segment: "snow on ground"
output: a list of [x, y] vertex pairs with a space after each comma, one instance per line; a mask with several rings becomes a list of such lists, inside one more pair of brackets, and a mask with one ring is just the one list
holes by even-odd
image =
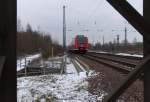
[[[142, 57], [144, 56], [139, 54], [135, 54], [123, 53], [116, 53], [116, 55], [129, 56], [138, 57]], [[108, 53], [110, 52], [98, 51], [88, 51], [90, 52], [103, 53]]]
[[53, 58], [49, 58], [49, 59], [45, 61], [41, 60], [40, 63], [41, 61], [41, 66], [40, 67], [52, 68], [59, 69], [61, 66], [62, 61], [62, 57], [55, 57]]
[[[78, 73], [77, 72], [74, 66], [71, 62], [68, 62], [66, 69], [66, 73], [62, 75], [57, 75], [59, 74], [37, 76], [27, 77], [17, 78], [18, 83], [17, 84], [17, 94], [18, 102], [96, 102], [97, 98], [96, 96], [92, 95], [88, 92], [88, 83], [86, 79], [89, 78], [86, 76], [86, 72], [82, 72]], [[100, 99], [98, 100], [101, 100], [101, 97], [99, 97]], [[67, 61], [69, 61], [68, 58]], [[102, 95], [103, 97], [103, 94]]]
[[26, 59], [26, 65], [29, 65], [27, 64], [35, 59], [39, 58], [41, 55], [42, 54], [36, 54], [34, 55], [30, 55], [17, 60], [17, 71], [18, 71], [24, 68], [25, 66], [25, 57]]
[[100, 53], [108, 53], [110, 52], [100, 51], [96, 51], [90, 50], [87, 52], [91, 52]]
[[139, 57], [143, 57], [143, 55], [134, 54], [122, 53], [116, 53], [116, 55], [128, 56]]

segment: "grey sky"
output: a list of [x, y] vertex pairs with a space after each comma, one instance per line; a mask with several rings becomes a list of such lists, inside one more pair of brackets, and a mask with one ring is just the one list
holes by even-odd
[[[58, 41], [62, 44], [62, 7], [65, 3], [66, 7], [67, 29], [73, 31], [67, 31], [67, 43], [69, 44], [74, 36], [78, 34], [83, 34], [89, 37], [89, 41], [92, 42], [102, 41], [102, 36], [104, 35], [105, 36], [105, 40], [106, 42], [111, 41], [113, 41], [113, 38], [118, 34], [120, 35], [120, 39], [123, 40], [124, 38], [124, 34], [123, 30], [126, 25], [128, 30], [128, 37], [129, 41], [132, 41], [135, 37], [139, 40], [137, 41], [142, 41], [142, 37], [139, 33], [135, 32], [135, 29], [128, 24], [123, 17], [108, 4], [106, 0], [18, 0], [17, 8], [18, 16], [21, 20], [23, 25], [25, 25], [29, 22], [35, 30], [40, 25], [40, 29], [45, 32], [49, 32], [51, 34], [52, 38], [57, 40]], [[128, 0], [142, 15], [142, 0]], [[85, 30], [87, 29], [90, 31], [82, 31]], [[117, 30], [115, 31], [111, 32], [113, 31], [111, 30]]]

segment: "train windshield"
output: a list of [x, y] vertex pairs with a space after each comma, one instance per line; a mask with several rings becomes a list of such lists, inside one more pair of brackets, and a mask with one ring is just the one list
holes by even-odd
[[77, 38], [78, 42], [81, 43], [85, 43], [86, 41], [86, 37], [85, 37], [82, 35], [78, 35]]

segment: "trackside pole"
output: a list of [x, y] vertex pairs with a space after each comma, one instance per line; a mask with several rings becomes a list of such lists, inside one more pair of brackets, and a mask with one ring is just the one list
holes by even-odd
[[52, 48], [52, 55], [51, 55], [53, 59], [53, 46]]
[[51, 52], [52, 62], [52, 67], [54, 67], [54, 60], [53, 62], [54, 59], [53, 58], [53, 46], [51, 50], [52, 50]]
[[21, 67], [21, 58], [20, 60], [20, 69]]
[[27, 76], [27, 61], [25, 56], [25, 76]]
[[65, 10], [65, 4], [63, 7], [63, 47], [64, 51], [63, 62], [63, 72], [64, 74], [64, 70], [66, 69], [66, 23]]

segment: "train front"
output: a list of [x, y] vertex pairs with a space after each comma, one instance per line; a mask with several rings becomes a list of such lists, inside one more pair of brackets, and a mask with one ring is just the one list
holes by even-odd
[[75, 38], [75, 42], [74, 47], [77, 51], [79, 53], [86, 53], [88, 49], [88, 38], [83, 35], [77, 35]]

